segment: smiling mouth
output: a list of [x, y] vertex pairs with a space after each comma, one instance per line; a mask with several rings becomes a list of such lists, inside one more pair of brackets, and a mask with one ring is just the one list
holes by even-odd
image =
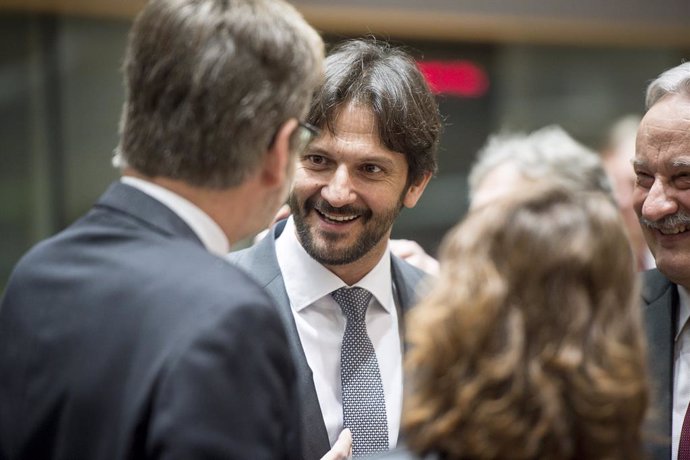
[[353, 221], [361, 216], [359, 215], [341, 215], [326, 213], [317, 209], [314, 209], [324, 220], [335, 223], [345, 223]]

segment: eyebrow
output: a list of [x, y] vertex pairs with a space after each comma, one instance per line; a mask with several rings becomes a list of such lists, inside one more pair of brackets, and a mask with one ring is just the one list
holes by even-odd
[[[690, 157], [679, 157], [671, 161], [671, 166], [675, 168], [690, 167]], [[631, 164], [635, 167], [640, 167], [644, 168], [648, 166], [648, 162], [644, 160], [632, 159]]]
[[389, 168], [393, 167], [395, 163], [389, 158], [382, 156], [373, 155], [373, 156], [362, 158], [358, 161], [361, 163], [375, 163], [380, 164]]
[[688, 157], [682, 157], [674, 159], [671, 163], [673, 167], [690, 167], [690, 158]]
[[[390, 169], [394, 167], [395, 163], [393, 160], [383, 155], [375, 154], [366, 155], [358, 156], [354, 161], [360, 164], [375, 163]], [[329, 158], [335, 157], [328, 149], [312, 144], [309, 150], [301, 156], [304, 157], [311, 155], [320, 155]]]

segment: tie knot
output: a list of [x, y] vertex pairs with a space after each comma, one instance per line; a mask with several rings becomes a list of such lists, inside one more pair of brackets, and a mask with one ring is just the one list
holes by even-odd
[[367, 308], [372, 296], [370, 292], [363, 288], [356, 287], [352, 288], [348, 288], [344, 287], [337, 290], [331, 294], [334, 299], [340, 306], [348, 321], [364, 321]]

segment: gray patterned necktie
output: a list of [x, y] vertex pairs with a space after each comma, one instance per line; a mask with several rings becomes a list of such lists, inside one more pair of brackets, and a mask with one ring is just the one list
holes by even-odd
[[373, 345], [367, 333], [365, 320], [366, 312], [372, 294], [363, 288], [340, 288], [331, 294], [341, 308], [347, 319], [341, 350], [341, 378], [344, 427], [351, 430], [353, 437], [353, 456], [357, 457], [373, 453], [385, 451], [389, 449], [388, 429], [384, 393], [379, 367]]

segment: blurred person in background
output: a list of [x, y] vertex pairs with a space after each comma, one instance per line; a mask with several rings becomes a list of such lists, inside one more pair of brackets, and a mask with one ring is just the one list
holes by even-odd
[[[575, 190], [590, 191], [600, 191], [614, 198], [611, 185], [600, 158], [592, 151], [577, 142], [558, 126], [548, 126], [528, 134], [520, 133], [495, 135], [490, 138], [486, 145], [479, 153], [469, 173], [469, 187], [470, 209], [501, 197], [506, 196], [526, 188], [538, 187], [543, 181], [555, 181]], [[392, 240], [390, 248], [394, 254], [421, 268], [427, 268], [430, 273], [438, 274], [438, 262], [424, 251], [416, 242], [404, 240]]]
[[251, 248], [230, 254], [230, 259], [253, 275], [269, 292], [277, 304], [291, 340], [290, 349], [297, 364], [303, 408], [302, 423], [304, 460], [319, 458], [333, 444], [343, 428], [349, 428], [353, 435], [353, 453], [356, 457], [394, 447], [398, 439], [402, 397], [402, 314], [416, 301], [416, 289], [426, 274], [391, 254], [387, 244], [394, 221], [403, 207], [414, 207], [436, 169], [436, 154], [441, 128], [437, 104], [414, 60], [406, 52], [382, 42], [369, 39], [346, 41], [335, 47], [326, 59], [324, 83], [315, 94], [308, 119], [321, 133], [300, 157], [289, 201], [293, 216], [276, 224], [268, 234]]
[[285, 198], [296, 155], [311, 137], [300, 121], [306, 114], [311, 97], [322, 76], [323, 44], [319, 36], [290, 5], [278, 0], [150, 0], [136, 19], [130, 34], [125, 61], [126, 94], [116, 159], [122, 174], [85, 216], [57, 235], [35, 246], [15, 267], [0, 307], [0, 459], [277, 459], [300, 458], [296, 376], [284, 328], [268, 295], [247, 276], [222, 258], [231, 244], [265, 226]]
[[544, 179], [539, 183], [473, 206], [463, 222], [449, 233], [442, 244], [440, 273], [428, 296], [409, 314], [403, 430], [407, 447], [380, 458], [407, 460], [510, 459], [643, 459], [641, 428], [647, 407], [648, 393], [644, 342], [633, 258], [617, 208], [608, 194], [569, 188], [563, 183]]
[[604, 168], [611, 181], [616, 199], [634, 252], [636, 256], [637, 265], [639, 270], [645, 270], [654, 267], [654, 260], [642, 233], [638, 218], [633, 208], [633, 191], [635, 184], [635, 175], [632, 165], [632, 160], [635, 154], [635, 142], [637, 131], [641, 118], [636, 115], [628, 115], [615, 122], [610, 129], [604, 147], [600, 150]]
[[512, 194], [519, 190], [537, 187], [545, 180], [563, 184], [566, 188], [582, 191], [600, 191], [612, 196], [612, 189], [600, 159], [596, 154], [577, 142], [558, 126], [548, 126], [528, 134], [505, 134], [492, 136], [479, 154], [469, 173], [469, 190], [470, 208], [479, 207], [494, 199]]
[[636, 179], [633, 195], [633, 205], [640, 222], [643, 234], [654, 257], [657, 268], [645, 272], [643, 296], [645, 321], [650, 349], [650, 362], [655, 391], [654, 406], [657, 432], [663, 436], [663, 443], [655, 447], [653, 459], [690, 460], [690, 413], [687, 408], [690, 401], [690, 332], [688, 322], [690, 315], [690, 217], [690, 63], [685, 63], [664, 72], [648, 86], [646, 97], [647, 110], [639, 126], [636, 142], [636, 151], [633, 163]]

